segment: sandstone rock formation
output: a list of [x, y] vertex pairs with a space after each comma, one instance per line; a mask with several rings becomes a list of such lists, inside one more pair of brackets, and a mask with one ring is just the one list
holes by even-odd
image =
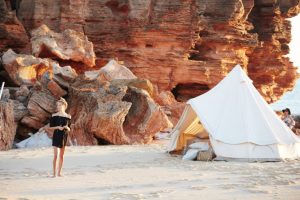
[[288, 44], [290, 40], [290, 22], [285, 19], [299, 13], [300, 1], [258, 0], [228, 0], [224, 1], [210, 0], [172, 0], [160, 1], [148, 0], [140, 1], [136, 0], [78, 1], [71, 2], [67, 1], [28, 0], [22, 1], [17, 15], [28, 31], [40, 26], [43, 22], [54, 31], [59, 32], [70, 28], [85, 33], [94, 44], [95, 53], [100, 59], [117, 58], [122, 61], [139, 77], [147, 79], [159, 87], [160, 91], [167, 90], [172, 91], [176, 98], [183, 101], [189, 98], [206, 92], [219, 82], [232, 68], [236, 64], [241, 64], [253, 80], [255, 85], [269, 102], [274, 101], [280, 97], [286, 90], [290, 90], [293, 86], [296, 75], [296, 70], [284, 55], [288, 53]]
[[17, 100], [12, 100], [14, 107], [13, 111], [14, 117], [15, 122], [17, 122], [21, 120], [24, 116], [28, 114], [28, 110], [26, 106], [21, 102]]
[[253, 30], [258, 34], [259, 43], [252, 52], [248, 54], [249, 58], [248, 72], [250, 77], [252, 78], [256, 87], [261, 93], [265, 94], [265, 98], [270, 102], [277, 100], [277, 96], [279, 96], [295, 85], [295, 81], [297, 78], [296, 70], [290, 62], [288, 58], [282, 56], [289, 53], [289, 49], [288, 45], [291, 39], [291, 26], [290, 21], [286, 20], [289, 17], [297, 15], [300, 11], [300, 1], [257, 1], [249, 16], [249, 20], [254, 26]]
[[27, 102], [27, 99], [30, 93], [30, 92], [27, 86], [25, 85], [21, 85], [19, 89], [15, 92], [14, 96], [14, 100], [15, 99], [20, 102], [25, 103]]
[[[2, 57], [3, 64], [6, 71], [14, 83], [21, 87], [11, 87], [4, 92], [7, 100], [11, 97], [13, 104], [13, 114], [15, 123], [17, 123], [17, 139], [27, 139], [29, 130], [31, 132], [39, 129], [47, 124], [52, 113], [56, 112], [55, 103], [59, 97], [67, 97], [70, 104], [69, 110], [72, 117], [72, 121], [70, 137], [71, 144], [87, 145], [104, 144], [123, 144], [146, 143], [151, 142], [156, 132], [172, 127], [172, 125], [164, 111], [153, 99], [155, 96], [154, 91], [154, 87], [149, 80], [137, 78], [129, 69], [114, 60], [109, 61], [106, 65], [99, 70], [87, 71], [83, 75], [78, 75], [76, 71], [70, 66], [61, 67], [59, 63], [59, 59], [55, 57], [47, 58], [40, 58], [29, 55], [15, 53], [13, 50], [9, 49]], [[32, 33], [38, 42], [41, 35], [46, 31], [37, 29]], [[44, 37], [41, 41], [48, 41]], [[39, 29], [45, 29], [44, 25]], [[42, 54], [36, 54], [36, 56], [42, 56]], [[39, 46], [44, 46], [37, 42]]]
[[83, 33], [68, 29], [60, 33], [56, 33], [50, 30], [45, 24], [35, 29], [31, 33], [32, 54], [37, 57], [42, 57], [55, 59], [62, 60], [71, 60], [77, 62], [81, 62], [90, 67], [94, 66], [96, 57], [93, 49], [93, 45]]
[[49, 59], [43, 59], [34, 57], [34, 56], [22, 54], [17, 54], [12, 50], [10, 49], [4, 53], [2, 57], [2, 61], [5, 69], [8, 74], [15, 84], [20, 85], [25, 84], [30, 85], [34, 85], [35, 82], [42, 76], [48, 72], [51, 77], [53, 73], [52, 62], [54, 62]]
[[41, 75], [30, 88], [24, 85], [19, 88], [10, 88], [11, 96], [8, 92], [8, 98], [11, 97], [14, 107], [14, 120], [18, 124], [17, 133], [17, 138], [22, 140], [28, 138], [28, 131], [32, 132], [39, 129], [47, 124], [52, 113], [56, 112], [55, 103], [59, 97], [66, 96], [69, 103], [68, 112], [72, 115], [70, 139], [71, 144], [84, 145], [109, 144], [125, 144], [146, 143], [151, 142], [156, 133], [172, 126], [172, 125], [164, 111], [153, 99], [155, 96], [153, 86], [150, 81], [138, 78], [127, 68], [116, 63], [115, 68], [110, 67], [100, 71], [95, 77], [88, 77], [84, 74], [78, 76], [70, 66], [66, 67], [60, 67], [56, 62], [52, 66], [51, 77], [48, 72]]
[[70, 66], [68, 66], [60, 67], [59, 64], [56, 63], [52, 65], [53, 67], [53, 74], [54, 72], [53, 80], [57, 83], [63, 88], [68, 89], [70, 85], [70, 83], [72, 83], [78, 75], [74, 69]]
[[4, 101], [0, 101], [0, 150], [7, 150], [11, 148], [13, 143], [14, 138], [16, 133], [16, 125], [14, 119], [13, 106], [13, 102], [11, 101], [6, 102]]
[[165, 115], [166, 113], [168, 117], [173, 125], [175, 126], [180, 118], [184, 109], [186, 105], [185, 103], [176, 101], [175, 97], [174, 96], [171, 92], [167, 91], [164, 91], [160, 93], [159, 94], [155, 93], [154, 98], [157, 103], [162, 106], [162, 110], [163, 108]]
[[15, 12], [16, 11], [11, 11], [11, 10], [6, 4], [5, 0], [0, 0], [0, 52], [2, 52], [8, 49], [8, 48], [12, 48], [18, 52], [22, 51], [26, 51], [26, 49], [28, 45], [29, 39], [24, 28], [22, 24], [17, 18]]
[[[10, 49], [4, 53], [2, 57], [2, 61], [5, 69], [11, 79], [15, 84], [20, 85], [26, 84], [27, 85], [32, 86], [44, 76], [48, 76], [48, 79], [52, 79], [56, 81], [60, 86], [67, 88], [69, 87], [69, 82], [71, 82], [77, 77], [77, 73], [72, 67], [68, 66], [61, 67], [58, 63], [48, 58], [38, 58], [31, 55], [19, 54]], [[61, 93], [65, 93], [62, 90]]]
[[145, 143], [152, 141], [154, 134], [159, 131], [171, 126], [171, 124], [161, 109], [151, 98], [145, 90], [131, 86], [125, 84], [124, 82], [119, 84], [116, 83], [112, 84], [98, 79], [90, 80], [80, 76], [72, 85], [70, 91], [70, 109], [69, 111], [72, 116], [72, 129], [70, 134], [73, 141], [76, 140], [77, 144], [93, 144], [97, 143], [122, 144]]
[[48, 121], [52, 113], [56, 112], [56, 104], [57, 99], [45, 86], [41, 85], [35, 85], [31, 92], [30, 98], [29, 98], [27, 107], [28, 111], [28, 115], [24, 116], [21, 121], [21, 123], [35, 129], [38, 129], [44, 126]]
[[51, 80], [47, 83], [47, 89], [51, 92], [53, 96], [57, 98], [65, 96], [67, 93], [66, 91], [59, 86], [60, 85], [55, 82], [56, 81]]
[[163, 111], [153, 100], [145, 91], [138, 88], [129, 86], [123, 99], [125, 101], [131, 102], [132, 105], [127, 116], [124, 123], [124, 130], [127, 136], [133, 141], [142, 141], [145, 143], [151, 142], [155, 134], [156, 133], [165, 129], [173, 127], [173, 125], [168, 119], [168, 118]]
[[89, 71], [87, 71], [84, 73], [87, 78], [92, 79], [98, 78], [104, 81], [110, 81], [116, 79], [133, 79], [137, 78], [128, 68], [120, 64], [116, 61], [114, 60], [110, 60], [108, 63], [99, 70]]

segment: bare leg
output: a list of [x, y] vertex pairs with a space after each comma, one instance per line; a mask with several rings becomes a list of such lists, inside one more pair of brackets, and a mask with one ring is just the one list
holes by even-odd
[[56, 175], [56, 167], [57, 153], [58, 152], [57, 147], [54, 147], [53, 150], [54, 150], [53, 165], [53, 177], [57, 176]]
[[61, 176], [61, 171], [63, 163], [65, 148], [65, 146], [60, 149], [59, 161], [58, 172], [58, 176]]

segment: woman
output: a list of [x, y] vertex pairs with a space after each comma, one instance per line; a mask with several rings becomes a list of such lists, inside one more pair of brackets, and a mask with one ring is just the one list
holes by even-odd
[[53, 116], [50, 119], [50, 126], [44, 128], [48, 132], [53, 133], [53, 136], [52, 145], [54, 148], [53, 170], [53, 177], [56, 177], [56, 164], [58, 151], [58, 147], [60, 149], [59, 156], [59, 162], [58, 167], [57, 176], [61, 177], [61, 171], [63, 163], [65, 148], [66, 142], [67, 144], [68, 133], [70, 130], [69, 126], [70, 122], [71, 116], [64, 111], [66, 110], [68, 105], [65, 99], [61, 98], [56, 102], [57, 112], [51, 115]]
[[294, 125], [295, 127], [295, 122], [291, 115], [291, 112], [289, 108], [285, 108], [287, 109], [282, 110], [283, 114], [282, 120], [284, 121], [287, 126], [291, 129], [293, 129]]

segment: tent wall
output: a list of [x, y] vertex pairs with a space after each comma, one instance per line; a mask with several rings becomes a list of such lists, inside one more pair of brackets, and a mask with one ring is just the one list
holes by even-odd
[[276, 144], [266, 145], [257, 145], [253, 143], [243, 143], [234, 145], [221, 142], [216, 140], [211, 137], [210, 140], [218, 160], [224, 160], [237, 159], [249, 161], [272, 161], [283, 160], [280, 158], [289, 159], [295, 159], [300, 157], [300, 144], [298, 143], [293, 144], [289, 145]]

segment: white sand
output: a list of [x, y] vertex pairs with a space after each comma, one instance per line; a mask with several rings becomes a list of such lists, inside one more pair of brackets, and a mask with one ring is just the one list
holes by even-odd
[[182, 161], [180, 157], [174, 157], [166, 154], [163, 146], [159, 144], [151, 144], [153, 145], [122, 146], [68, 147], [66, 151], [64, 171], [64, 177], [52, 178], [47, 177], [51, 172], [52, 148], [12, 150], [5, 152], [0, 152], [0, 199], [75, 199], [176, 199], [264, 199], [286, 199], [293, 200], [300, 199], [300, 161], [273, 163], [250, 163], [228, 162], [210, 162]]

